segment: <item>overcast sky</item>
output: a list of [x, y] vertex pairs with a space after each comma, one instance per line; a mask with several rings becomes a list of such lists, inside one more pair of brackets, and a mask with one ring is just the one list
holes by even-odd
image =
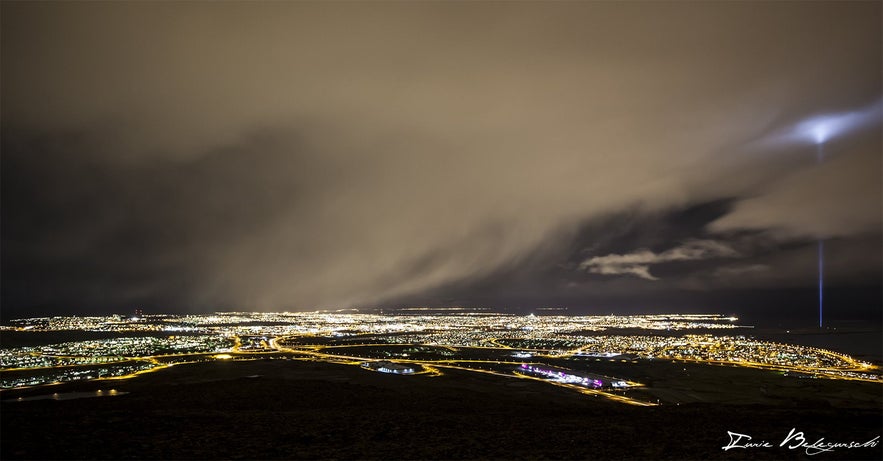
[[411, 3], [287, 2], [2, 2], [2, 300], [4, 316], [56, 312], [127, 312], [139, 306], [149, 310], [302, 310], [411, 304], [453, 304], [528, 307], [567, 305], [582, 311], [688, 309], [739, 311], [747, 306], [815, 313], [818, 241], [825, 240], [826, 274], [833, 309], [881, 312], [881, 57], [881, 2], [415, 2]]

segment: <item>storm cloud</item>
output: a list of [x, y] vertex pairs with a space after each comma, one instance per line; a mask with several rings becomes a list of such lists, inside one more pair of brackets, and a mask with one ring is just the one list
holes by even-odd
[[[880, 5], [876, 3], [421, 3], [86, 3], [2, 3], [3, 307], [165, 305], [204, 309], [229, 307], [274, 310], [364, 306], [405, 298], [421, 302], [423, 293], [500, 274], [529, 264], [554, 265], [586, 225], [626, 211], [654, 217], [713, 200], [734, 200], [732, 210], [689, 238], [721, 244], [743, 232], [773, 233], [783, 245], [820, 236], [846, 239], [880, 235], [880, 162], [879, 119], [845, 140], [827, 144], [830, 159], [815, 166], [815, 147], [798, 143], [758, 149], [759, 142], [820, 113], [843, 113], [880, 100]], [[614, 265], [600, 254], [582, 255], [594, 277], [618, 267], [628, 280], [653, 278], [648, 267], [689, 239], [679, 238], [648, 250], [650, 261]], [[642, 255], [640, 242], [619, 242], [628, 248], [594, 250], [622, 257]], [[677, 260], [708, 261], [710, 248], [703, 253]], [[872, 265], [855, 266], [857, 273], [880, 270]]]

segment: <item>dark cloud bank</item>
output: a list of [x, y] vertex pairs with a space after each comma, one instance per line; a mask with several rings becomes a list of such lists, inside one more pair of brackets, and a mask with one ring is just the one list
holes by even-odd
[[[2, 315], [84, 311], [260, 309], [291, 310], [407, 304], [475, 304], [522, 307], [565, 304], [584, 312], [677, 310], [798, 312], [815, 313], [817, 240], [825, 239], [830, 304], [851, 315], [878, 316], [881, 308], [881, 5], [875, 2], [589, 3], [26, 3], [2, 3]], [[828, 139], [820, 163], [814, 142], [794, 130], [813, 116], [861, 111], [863, 122]]]

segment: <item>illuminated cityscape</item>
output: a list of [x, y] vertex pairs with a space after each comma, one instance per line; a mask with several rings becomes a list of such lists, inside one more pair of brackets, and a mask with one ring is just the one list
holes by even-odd
[[[1, 386], [10, 388], [88, 379], [121, 378], [182, 363], [216, 360], [288, 359], [328, 361], [334, 363], [350, 361], [373, 370], [406, 374], [415, 373], [408, 363], [436, 373], [447, 367], [517, 376], [526, 372], [551, 380], [593, 388], [626, 388], [643, 384], [616, 385], [628, 381], [619, 377], [589, 378], [559, 365], [569, 363], [592, 370], [591, 360], [633, 364], [643, 361], [662, 360], [778, 370], [796, 376], [882, 382], [878, 367], [831, 350], [759, 340], [744, 334], [728, 334], [733, 330], [751, 331], [734, 317], [690, 314], [619, 316], [512, 315], [465, 309], [438, 309], [422, 311], [411, 308], [388, 314], [345, 312], [269, 313], [228, 312], [205, 315], [160, 314], [132, 316], [30, 318], [10, 321], [5, 330], [29, 333], [75, 331], [85, 334], [113, 332], [120, 337], [0, 349]], [[558, 379], [559, 373], [572, 373], [565, 376], [580, 378]], [[559, 366], [541, 365], [551, 361]], [[628, 375], [628, 365], [621, 371]]]

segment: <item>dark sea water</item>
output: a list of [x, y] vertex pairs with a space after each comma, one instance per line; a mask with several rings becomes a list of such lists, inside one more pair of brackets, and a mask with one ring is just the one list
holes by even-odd
[[828, 349], [866, 359], [883, 362], [883, 321], [881, 321], [879, 309], [870, 314], [871, 309], [866, 309], [860, 317], [854, 312], [845, 312], [840, 318], [833, 315], [824, 319], [823, 327], [819, 328], [816, 315], [792, 315], [768, 315], [768, 313], [757, 313], [741, 316], [738, 324], [755, 326], [745, 333], [760, 339]]
[[809, 329], [785, 330], [758, 329], [750, 334], [756, 338], [778, 342], [802, 345], [827, 349], [848, 354], [858, 358], [876, 361], [883, 361], [883, 331], [879, 330], [840, 329], [832, 330], [825, 330], [813, 331]]

